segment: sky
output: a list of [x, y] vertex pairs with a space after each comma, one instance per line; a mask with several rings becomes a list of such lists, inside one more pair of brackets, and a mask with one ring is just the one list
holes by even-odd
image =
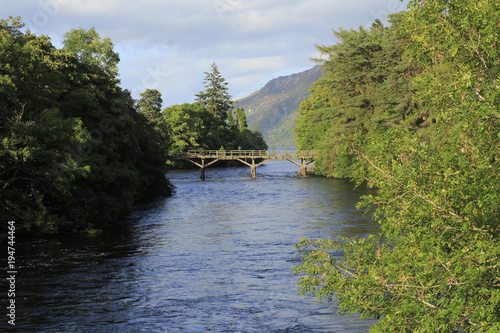
[[407, 1], [402, 3], [398, 0], [17, 0], [13, 1], [2, 1], [0, 8], [1, 18], [6, 19], [10, 16], [21, 16], [28, 29], [37, 34], [50, 36], [54, 45], [61, 48], [64, 33], [75, 28], [95, 28], [102, 38], [110, 38], [121, 59], [119, 66], [121, 86], [131, 91], [135, 99], [147, 88], [161, 91], [165, 106], [194, 102], [196, 94], [204, 89], [203, 80], [214, 62], [229, 85], [229, 94], [236, 100], [245, 97], [261, 88], [270, 80], [276, 77], [300, 72], [311, 68], [316, 64], [310, 59], [320, 57], [314, 45], [331, 45], [337, 43], [331, 31], [341, 29], [355, 29], [360, 26], [369, 27], [376, 18], [386, 22], [387, 14], [405, 10]]

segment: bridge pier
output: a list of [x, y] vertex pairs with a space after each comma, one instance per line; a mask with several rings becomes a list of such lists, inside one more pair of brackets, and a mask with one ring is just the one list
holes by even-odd
[[315, 161], [310, 161], [306, 159], [302, 158], [300, 160], [301, 162], [299, 163], [295, 161], [290, 158], [287, 158], [288, 161], [300, 167], [300, 171], [297, 174], [297, 176], [303, 177], [307, 177], [307, 167], [315, 163]]
[[242, 159], [238, 158], [237, 159], [238, 161], [250, 167], [251, 171], [251, 178], [256, 180], [257, 176], [256, 168], [261, 165], [268, 161], [268, 159], [261, 161], [263, 162], [257, 163], [256, 164], [255, 158], [252, 158], [250, 163]]
[[201, 163], [198, 163], [190, 159], [186, 159], [190, 162], [194, 164], [199, 167], [200, 167], [201, 171], [200, 172], [200, 178], [201, 180], [205, 180], [206, 178], [205, 173], [205, 169], [209, 166], [219, 161], [219, 159], [215, 159], [212, 161], [208, 163], [205, 163], [205, 158], [201, 158]]

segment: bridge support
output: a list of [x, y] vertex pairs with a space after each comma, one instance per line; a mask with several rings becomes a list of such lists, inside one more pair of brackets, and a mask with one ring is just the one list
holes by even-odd
[[299, 163], [295, 161], [290, 158], [285, 159], [300, 167], [300, 171], [297, 174], [297, 176], [303, 177], [307, 177], [307, 167], [315, 163], [315, 161], [310, 161], [306, 159], [300, 159], [301, 162]]
[[252, 179], [256, 179], [257, 177], [256, 168], [261, 165], [268, 161], [268, 159], [261, 161], [260, 163], [256, 163], [255, 158], [252, 158], [250, 163], [242, 159], [237, 158], [238, 161], [250, 167], [251, 171], [251, 177]]
[[202, 158], [200, 163], [198, 163], [190, 159], [186, 159], [190, 162], [194, 164], [199, 167], [200, 167], [201, 171], [200, 178], [201, 180], [205, 180], [206, 179], [205, 174], [205, 169], [209, 166], [219, 161], [219, 159], [215, 159], [212, 161], [208, 163], [205, 163], [205, 158]]
[[[307, 177], [307, 168], [314, 163], [314, 159], [319, 156], [319, 151], [310, 150], [288, 151], [251, 150], [231, 150], [227, 151], [221, 150], [191, 150], [186, 153], [179, 154], [178, 159], [187, 160], [197, 166], [201, 169], [200, 179], [205, 180], [205, 169], [209, 166], [219, 161], [238, 161], [250, 167], [251, 172], [251, 176], [254, 180], [257, 176], [256, 168], [269, 160], [288, 160], [301, 168], [296, 176]], [[296, 161], [294, 160], [300, 160], [300, 163]], [[209, 160], [208, 164], [205, 160]]]

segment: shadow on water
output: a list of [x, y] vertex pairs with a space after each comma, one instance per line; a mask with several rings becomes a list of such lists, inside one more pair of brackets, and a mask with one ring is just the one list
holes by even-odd
[[199, 181], [199, 170], [173, 172], [168, 175], [178, 188], [176, 196], [141, 205], [122, 223], [124, 227], [95, 235], [67, 235], [42, 239], [26, 239], [18, 243], [18, 277], [16, 295], [17, 331], [36, 332], [367, 332], [372, 321], [360, 321], [356, 316], [338, 317], [336, 303], [322, 303], [311, 297], [297, 295], [296, 277], [290, 270], [299, 263], [299, 256], [293, 245], [302, 237], [319, 238], [345, 236], [360, 236], [377, 231], [377, 224], [355, 209], [355, 203], [366, 190], [361, 188], [353, 190], [352, 184], [343, 180], [312, 177], [305, 179], [292, 177], [297, 171], [293, 163], [271, 162], [257, 169], [259, 179], [251, 180], [248, 167], [207, 170], [207, 181]]

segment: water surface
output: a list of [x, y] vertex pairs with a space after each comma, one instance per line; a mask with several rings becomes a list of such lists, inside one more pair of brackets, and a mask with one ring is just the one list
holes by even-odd
[[177, 195], [139, 206], [123, 224], [123, 228], [92, 236], [73, 235], [26, 241], [18, 245], [17, 318], [16, 331], [35, 332], [366, 332], [373, 322], [360, 320], [355, 316], [337, 316], [338, 309], [334, 303], [322, 303], [312, 297], [297, 295], [297, 277], [290, 270], [300, 263], [295, 245], [301, 237], [319, 238], [363, 235], [376, 232], [377, 224], [354, 208], [359, 196], [366, 193], [366, 189], [354, 189], [348, 181], [318, 177], [300, 178], [293, 177], [298, 168], [287, 161], [272, 161], [257, 169], [258, 179], [252, 181], [249, 168], [208, 169], [206, 173], [207, 181], [199, 181], [199, 170], [173, 172], [168, 175], [177, 187]]

